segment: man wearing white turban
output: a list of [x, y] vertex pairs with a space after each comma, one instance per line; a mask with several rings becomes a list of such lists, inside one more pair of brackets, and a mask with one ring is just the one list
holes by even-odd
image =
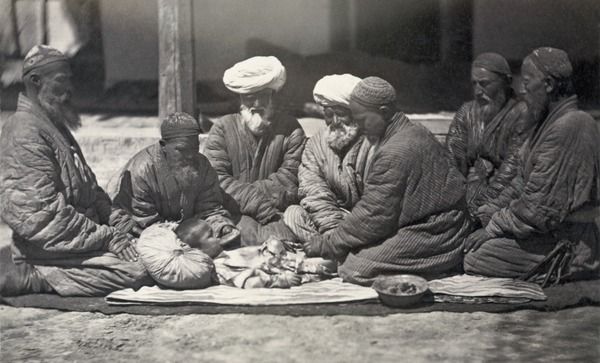
[[302, 243], [317, 239], [335, 229], [345, 217], [361, 197], [363, 189], [363, 181], [368, 162], [371, 145], [365, 137], [360, 135], [358, 124], [354, 121], [349, 107], [350, 95], [355, 86], [360, 82], [360, 78], [347, 74], [339, 75], [327, 75], [316, 83], [313, 92], [314, 99], [323, 109], [327, 126], [309, 140], [303, 153], [298, 175], [300, 204], [288, 207], [284, 215], [284, 221], [297, 236]]
[[241, 104], [239, 113], [227, 115], [216, 121], [210, 131], [205, 148], [205, 154], [217, 172], [221, 186], [225, 193], [225, 206], [232, 214], [241, 233], [241, 245], [259, 245], [271, 236], [287, 242], [297, 242], [295, 234], [283, 223], [282, 214], [288, 206], [298, 202], [298, 185], [297, 172], [304, 145], [305, 135], [299, 123], [295, 118], [274, 111], [272, 103], [273, 94], [282, 88], [286, 80], [286, 70], [277, 58], [271, 57], [254, 57], [238, 63], [224, 72], [223, 81], [228, 89], [240, 95]]

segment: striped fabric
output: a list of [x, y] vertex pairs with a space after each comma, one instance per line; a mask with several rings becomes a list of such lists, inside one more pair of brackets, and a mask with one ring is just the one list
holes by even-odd
[[246, 215], [263, 224], [271, 219], [278, 211], [283, 212], [287, 206], [297, 202], [297, 174], [305, 139], [304, 133], [297, 120], [291, 117], [278, 114], [273, 115], [273, 130], [257, 139], [244, 126], [238, 114], [231, 114], [223, 117], [214, 124], [209, 134], [204, 153], [218, 174], [221, 187], [227, 193], [238, 203], [242, 215]]
[[338, 271], [345, 280], [361, 284], [370, 284], [375, 277], [381, 274], [410, 273], [428, 276], [436, 275], [457, 267], [461, 263], [463, 240], [471, 229], [465, 210], [465, 185], [463, 176], [457, 170], [444, 147], [422, 126], [414, 124], [399, 112], [394, 117], [373, 157], [366, 180], [362, 197], [342, 223], [334, 230], [320, 246], [322, 257], [333, 257], [343, 262]]
[[342, 157], [328, 146], [327, 139], [327, 129], [323, 129], [308, 140], [302, 158], [298, 173], [300, 206], [290, 206], [284, 216], [286, 222], [302, 242], [306, 242], [335, 228], [358, 201], [362, 195], [365, 172], [368, 163], [369, 143], [364, 137], [360, 137]]

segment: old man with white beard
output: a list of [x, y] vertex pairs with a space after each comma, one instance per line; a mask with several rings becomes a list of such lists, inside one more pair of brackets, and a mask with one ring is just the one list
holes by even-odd
[[335, 229], [358, 201], [362, 194], [371, 145], [365, 136], [360, 135], [358, 124], [354, 121], [349, 107], [350, 95], [354, 87], [360, 82], [360, 78], [347, 74], [339, 75], [327, 75], [316, 83], [313, 92], [314, 99], [323, 109], [327, 127], [309, 139], [306, 145], [299, 170], [299, 187], [300, 205], [289, 206], [284, 215], [285, 221], [302, 243], [317, 239]]
[[258, 245], [271, 236], [291, 244], [297, 242], [296, 235], [283, 223], [282, 214], [288, 206], [297, 203], [298, 182], [297, 177], [298, 168], [305, 141], [305, 135], [298, 121], [293, 117], [274, 111], [272, 100], [274, 93], [282, 88], [286, 80], [285, 69], [276, 57], [254, 57], [238, 63], [224, 73], [223, 80], [226, 87], [233, 92], [239, 94], [241, 103], [240, 112], [227, 115], [216, 121], [209, 134], [205, 148], [205, 154], [217, 173], [221, 187], [225, 192], [225, 206], [231, 213], [241, 233], [241, 245]]

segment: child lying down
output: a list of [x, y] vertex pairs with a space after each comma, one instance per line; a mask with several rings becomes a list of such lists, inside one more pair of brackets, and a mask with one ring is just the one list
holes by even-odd
[[[212, 231], [209, 225], [200, 219], [192, 218], [178, 225], [174, 223], [158, 223], [145, 230], [140, 237], [138, 244], [141, 260], [145, 263], [144, 247], [158, 242], [157, 237], [161, 240], [160, 247], [163, 260], [168, 262], [146, 266], [150, 273], [160, 285], [173, 288], [182, 288], [179, 286], [194, 286], [195, 279], [202, 278], [197, 273], [191, 275], [190, 271], [200, 269], [210, 276], [204, 279], [226, 285], [241, 288], [287, 288], [309, 282], [332, 278], [336, 273], [337, 263], [319, 258], [307, 258], [302, 251], [295, 251], [276, 239], [270, 238], [259, 246], [244, 247], [227, 251], [223, 251], [223, 243], [228, 243], [212, 236]], [[198, 254], [206, 255], [207, 260], [211, 259], [215, 266], [208, 266], [205, 261], [195, 269], [190, 266], [199, 261]], [[156, 249], [153, 248], [151, 257], [156, 260]], [[199, 284], [197, 288], [206, 287]]]

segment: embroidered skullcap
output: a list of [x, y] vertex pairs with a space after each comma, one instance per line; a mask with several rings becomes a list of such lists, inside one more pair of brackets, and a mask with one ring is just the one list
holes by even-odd
[[483, 68], [491, 72], [497, 73], [502, 75], [511, 76], [511, 71], [507, 61], [504, 57], [499, 54], [495, 53], [482, 53], [473, 61], [472, 66], [474, 68]]
[[546, 47], [542, 47], [536, 49], [527, 56], [534, 64], [536, 68], [546, 75], [554, 77], [556, 79], [563, 79], [571, 77], [573, 71], [571, 63], [566, 52], [556, 48]]
[[396, 99], [396, 92], [393, 86], [386, 81], [378, 77], [367, 77], [358, 83], [352, 92], [351, 97], [352, 100], [365, 106], [376, 107], [393, 103]]
[[33, 70], [55, 62], [68, 62], [68, 59], [63, 53], [56, 49], [45, 45], [36, 45], [29, 51], [25, 57], [23, 64], [23, 70], [22, 75], [24, 76]]
[[248, 94], [258, 92], [263, 90], [269, 88], [277, 92], [282, 88], [286, 80], [286, 73], [285, 68], [277, 58], [273, 56], [256, 56], [235, 64], [235, 65], [224, 72], [223, 81], [226, 87], [233, 92], [240, 94]]
[[315, 84], [313, 91], [313, 95], [315, 102], [323, 106], [340, 106], [347, 107], [349, 106], [350, 96], [354, 88], [361, 80], [361, 79], [350, 74], [336, 74], [332, 75], [329, 75], [322, 78]]
[[193, 117], [186, 113], [182, 112], [176, 112], [167, 116], [167, 118], [163, 120], [160, 127], [161, 137], [164, 141], [181, 137], [198, 136], [200, 132], [200, 128], [198, 122]]

